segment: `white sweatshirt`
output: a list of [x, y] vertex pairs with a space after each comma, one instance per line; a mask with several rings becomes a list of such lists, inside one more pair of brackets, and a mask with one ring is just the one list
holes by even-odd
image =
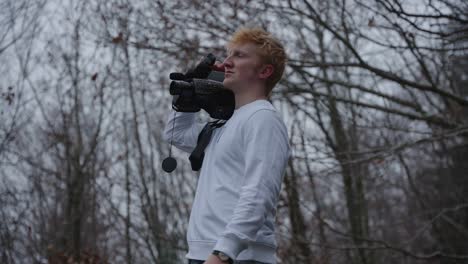
[[[287, 129], [274, 107], [267, 100], [258, 100], [238, 108], [224, 126], [214, 130], [211, 140], [205, 151], [205, 155], [191, 212], [187, 236], [189, 251], [186, 257], [190, 259], [206, 260], [213, 250], [218, 250], [237, 260], [253, 260], [270, 263], [276, 263], [275, 256], [276, 247], [275, 234], [275, 215], [282, 179], [289, 155], [289, 149]], [[195, 122], [195, 113], [177, 113], [174, 131], [172, 131], [174, 119], [174, 112], [172, 112], [167, 123], [164, 137], [169, 143], [173, 134], [173, 145], [189, 153], [195, 148], [198, 136], [204, 125]]]

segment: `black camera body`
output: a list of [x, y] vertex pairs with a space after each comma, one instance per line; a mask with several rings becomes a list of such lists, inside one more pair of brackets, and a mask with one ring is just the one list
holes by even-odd
[[202, 109], [208, 112], [211, 118], [226, 120], [232, 116], [235, 106], [235, 99], [234, 94], [231, 90], [224, 88], [223, 83], [224, 77], [224, 73], [211, 70], [216, 60], [215, 55], [208, 54], [195, 68], [184, 74], [180, 73], [171, 73], [170, 78], [172, 81], [170, 85], [170, 93], [173, 97], [173, 101], [172, 106], [175, 111], [182, 112], [197, 112]]
[[[171, 73], [170, 93], [173, 97], [172, 107], [175, 111], [182, 112], [197, 112], [202, 109], [208, 112], [211, 117], [218, 120], [207, 123], [199, 135], [196, 146], [189, 158], [193, 170], [198, 171], [201, 167], [204, 157], [204, 151], [210, 140], [213, 130], [221, 126], [231, 117], [234, 112], [235, 106], [235, 97], [233, 92], [223, 87], [224, 73], [211, 70], [216, 60], [214, 55], [208, 54], [195, 68], [184, 74], [180, 73]], [[163, 160], [162, 166], [163, 170], [170, 173], [177, 167], [177, 161], [171, 155], [170, 151], [169, 157]]]

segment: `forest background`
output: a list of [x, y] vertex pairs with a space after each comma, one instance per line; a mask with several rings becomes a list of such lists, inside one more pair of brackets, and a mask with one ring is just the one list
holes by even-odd
[[287, 123], [292, 150], [283, 183], [277, 217], [278, 263], [363, 263], [468, 263], [468, 2], [461, 0], [274, 0], [270, 1], [92, 0], [77, 1], [39, 0], [0, 0], [0, 263], [184, 263], [186, 229], [198, 175], [190, 170], [187, 154], [175, 151], [180, 167], [170, 175], [161, 170], [161, 161], [169, 154], [169, 145], [162, 141], [162, 133], [171, 103], [168, 74], [173, 71], [184, 72], [211, 51], [220, 59], [226, 56], [224, 46], [230, 35], [241, 26], [260, 26], [271, 32], [285, 44], [289, 58], [284, 77], [270, 98]]

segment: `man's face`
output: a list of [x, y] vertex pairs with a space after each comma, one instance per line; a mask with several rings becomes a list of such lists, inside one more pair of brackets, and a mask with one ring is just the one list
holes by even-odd
[[257, 48], [255, 44], [249, 43], [244, 44], [232, 45], [228, 50], [228, 56], [223, 62], [225, 70], [225, 78], [223, 83], [225, 87], [232, 90], [236, 93], [242, 90], [248, 89], [249, 84], [259, 80], [259, 72], [262, 66], [262, 62], [260, 57], [257, 53]]

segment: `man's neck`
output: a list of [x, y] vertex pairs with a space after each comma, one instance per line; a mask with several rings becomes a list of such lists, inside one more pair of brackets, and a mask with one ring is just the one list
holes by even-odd
[[243, 106], [257, 100], [262, 100], [262, 99], [266, 100], [267, 98], [265, 95], [261, 94], [236, 94], [235, 97], [235, 102], [236, 104], [235, 109], [238, 109]]

